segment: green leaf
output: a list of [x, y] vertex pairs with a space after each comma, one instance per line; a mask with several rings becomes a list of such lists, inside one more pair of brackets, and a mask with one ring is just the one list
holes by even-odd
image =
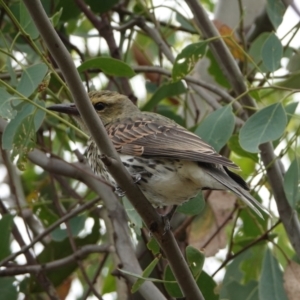
[[22, 108], [17, 114], [14, 119], [9, 122], [6, 127], [3, 133], [2, 138], [2, 145], [3, 149], [7, 150], [11, 150], [13, 147], [13, 141], [15, 133], [17, 129], [22, 123], [27, 116], [31, 114], [33, 110], [33, 106], [31, 105], [27, 105], [25, 104]]
[[34, 149], [35, 145], [35, 135], [34, 120], [30, 114], [29, 116], [25, 117], [22, 122], [16, 129], [13, 139], [13, 150], [11, 155], [11, 159], [14, 160], [18, 155], [18, 160], [17, 165], [20, 170], [24, 170], [25, 168], [24, 161], [25, 163], [27, 159], [26, 157], [28, 153]]
[[173, 66], [172, 75], [173, 80], [176, 81], [180, 80], [190, 73], [194, 68], [196, 64], [205, 54], [207, 46], [207, 42], [200, 42], [192, 44], [191, 44], [186, 47], [181, 51], [176, 58]]
[[126, 196], [124, 197], [123, 197], [122, 201], [127, 214], [131, 222], [131, 226], [133, 226], [138, 229], [143, 227], [143, 222], [140, 216], [134, 208], [131, 203], [127, 198]]
[[283, 0], [267, 0], [267, 6], [266, 8], [268, 16], [273, 25], [275, 30], [277, 29], [282, 22], [284, 14], [286, 9], [282, 1]]
[[90, 6], [93, 12], [102, 13], [108, 12], [111, 8], [119, 2], [119, 0], [100, 0], [102, 1], [94, 0], [86, 0], [85, 2]]
[[0, 245], [0, 261], [2, 260], [10, 254], [10, 236], [13, 224], [13, 216], [11, 215], [3, 215], [1, 220], [0, 221], [1, 242]]
[[[244, 273], [243, 284], [247, 283], [253, 280], [255, 281], [259, 280], [260, 274], [261, 274], [262, 264], [266, 247], [266, 244], [267, 243], [263, 242], [249, 249], [251, 254], [250, 257], [246, 260], [245, 260], [240, 264], [240, 268]], [[254, 237], [247, 236], [244, 232], [244, 236], [239, 238], [243, 239], [244, 237], [245, 241], [239, 240], [236, 241], [240, 244], [236, 248], [236, 250], [234, 248], [233, 251], [238, 251], [237, 249], [240, 249], [252, 242]], [[248, 239], [248, 241], [245, 240]]]
[[142, 109], [144, 111], [151, 111], [155, 106], [159, 104], [159, 102], [165, 98], [174, 96], [179, 95], [186, 92], [186, 89], [184, 85], [181, 81], [176, 81], [178, 82], [173, 82], [164, 84], [159, 87], [155, 92], [150, 100], [146, 103]]
[[39, 32], [35, 25], [35, 24], [26, 7], [23, 1], [20, 1], [20, 8], [19, 12], [20, 14], [19, 18], [20, 24], [24, 30], [33, 40], [39, 37]]
[[229, 83], [227, 78], [224, 74], [219, 64], [216, 60], [214, 56], [210, 50], [208, 50], [206, 56], [209, 60], [210, 61], [210, 65], [208, 69], [209, 74], [212, 75], [216, 82], [220, 85], [226, 88], [226, 89], [230, 89], [231, 87], [230, 83]]
[[287, 123], [289, 123], [289, 122], [294, 115], [297, 107], [298, 107], [299, 102], [294, 102], [290, 103], [284, 107], [286, 112], [287, 118]]
[[219, 295], [218, 295], [214, 292], [217, 290], [217, 286], [216, 282], [212, 279], [212, 277], [208, 275], [205, 271], [202, 271], [196, 283], [197, 283], [198, 286], [203, 295], [204, 299], [211, 300], [217, 300], [219, 299]]
[[[146, 268], [143, 272], [142, 275], [143, 278], [145, 278], [149, 277], [152, 272], [156, 266], [159, 261], [159, 258], [156, 257]], [[141, 278], [139, 278], [133, 285], [131, 289], [131, 292], [134, 293], [138, 291], [141, 286], [146, 280]]]
[[235, 120], [231, 105], [227, 105], [215, 111], [208, 116], [204, 120], [199, 126], [196, 130], [195, 133], [211, 146], [214, 147], [217, 152], [221, 150], [221, 149], [227, 142], [231, 136], [233, 132], [235, 124]]
[[239, 138], [237, 134], [233, 134], [235, 135], [232, 135], [228, 142], [228, 145], [231, 151], [235, 152], [238, 155], [242, 157], [246, 157], [251, 159], [255, 162], [257, 163], [258, 161], [258, 155], [255, 153], [250, 153], [246, 151], [241, 147], [239, 142]]
[[286, 196], [289, 202], [293, 209], [295, 209], [296, 208], [299, 201], [299, 180], [300, 174], [299, 165], [300, 163], [298, 158], [296, 157], [292, 162], [289, 168], [285, 174], [284, 177], [284, 188]]
[[15, 116], [17, 112], [12, 104], [14, 104], [15, 100], [19, 99], [19, 98], [15, 96], [8, 93], [4, 88], [0, 88], [0, 116], [4, 118], [13, 119]]
[[200, 192], [197, 196], [190, 200], [179, 206], [178, 206], [176, 211], [187, 215], [198, 215], [205, 207], [205, 201], [202, 192]]
[[244, 285], [241, 284], [236, 281], [232, 281], [227, 287], [228, 293], [230, 300], [238, 300], [242, 299], [251, 300], [257, 300], [259, 299], [258, 294], [258, 282], [256, 281], [250, 281], [248, 284]]
[[277, 261], [268, 249], [265, 254], [261, 276], [258, 286], [259, 295], [259, 299], [268, 300], [288, 300], [283, 286], [283, 277], [282, 272]]
[[[23, 103], [21, 111], [19, 111], [14, 119], [10, 121], [6, 127], [2, 137], [3, 149], [9, 150], [13, 150], [11, 154], [12, 159], [19, 155], [17, 165], [20, 170], [24, 170], [25, 167], [24, 164], [27, 154], [34, 149], [35, 145], [35, 141], [36, 137], [35, 134], [37, 130], [41, 124], [45, 116], [45, 112], [37, 108], [33, 104]], [[44, 103], [36, 100], [37, 103], [44, 106]]]
[[156, 254], [160, 253], [160, 247], [158, 243], [155, 238], [152, 237], [147, 244], [147, 248], [151, 251], [153, 255], [158, 255]]
[[108, 258], [105, 267], [109, 269], [108, 270], [106, 277], [105, 275], [104, 277], [101, 285], [102, 291], [101, 291], [103, 295], [107, 293], [111, 293], [116, 291], [116, 277], [112, 275], [113, 270], [115, 270], [115, 267], [111, 258]]
[[2, 299], [17, 300], [18, 298], [18, 294], [15, 284], [14, 286], [15, 278], [0, 278], [0, 294]]
[[[40, 203], [36, 203], [33, 207], [33, 210], [35, 214], [35, 216], [39, 218], [39, 219], [45, 227], [48, 227], [53, 223], [58, 220], [58, 216], [54, 214], [52, 210], [46, 205], [42, 202], [38, 202]], [[31, 202], [33, 199], [30, 199]], [[34, 200], [38, 200], [39, 199], [34, 199]]]
[[189, 31], [197, 33], [197, 31], [193, 25], [192, 20], [185, 19], [187, 18], [181, 14], [177, 11], [176, 12], [176, 21], [180, 23], [181, 26], [187, 30], [189, 30]]
[[186, 247], [186, 256], [189, 267], [192, 273], [194, 278], [197, 279], [200, 275], [201, 274], [204, 263], [205, 258], [204, 254], [197, 249], [189, 245], [189, 246]]
[[250, 57], [251, 57], [255, 64], [255, 65], [251, 62], [249, 60], [249, 66], [256, 69], [258, 66], [258, 70], [263, 73], [265, 73], [268, 71], [266, 67], [262, 64], [262, 49], [264, 45], [266, 40], [268, 39], [270, 34], [265, 32], [266, 33], [263, 33], [256, 38], [250, 47], [249, 52]]
[[10, 86], [14, 87], [15, 86], [17, 85], [17, 79], [16, 72], [12, 64], [13, 60], [13, 59], [8, 56], [7, 55], [6, 64], [7, 70], [10, 76]]
[[250, 249], [247, 249], [247, 250], [239, 255], [235, 258], [231, 262], [226, 269], [226, 272], [224, 277], [223, 280], [220, 292], [220, 299], [230, 299], [228, 292], [228, 288], [229, 284], [233, 281], [241, 282], [243, 278], [243, 273], [240, 269], [240, 265], [243, 261], [248, 259], [251, 254], [251, 253]]
[[62, 11], [61, 20], [62, 22], [71, 20], [78, 19], [79, 15], [80, 15], [81, 11], [77, 5], [74, 5], [74, 1], [72, 0], [64, 0], [62, 1], [55, 1], [56, 6], [54, 10], [55, 11], [59, 11], [62, 7]]
[[[84, 215], [79, 215], [81, 216], [76, 216], [69, 220], [69, 224], [72, 235], [74, 237], [78, 236], [79, 232], [84, 229], [84, 225], [86, 220], [86, 216]], [[53, 240], [54, 241], [58, 242], [62, 241], [66, 238], [68, 237], [68, 233], [67, 229], [62, 229], [58, 227], [53, 231], [52, 230], [51, 236]]]
[[44, 64], [42, 63], [38, 63], [40, 64], [36, 64], [24, 69], [19, 83], [17, 87], [17, 91], [22, 94], [26, 97], [28, 97], [36, 90], [39, 85], [43, 80], [48, 71], [48, 67]]
[[260, 144], [278, 139], [283, 133], [285, 129], [287, 122], [286, 114], [284, 109], [281, 103], [275, 103], [257, 112], [249, 118], [241, 129], [239, 135], [239, 139], [241, 147], [247, 151], [253, 153], [260, 152], [258, 147]]
[[[183, 296], [182, 292], [177, 282], [176, 281], [175, 277], [169, 265], [167, 265], [165, 269], [164, 278], [164, 279], [166, 282], [164, 284], [166, 290], [171, 297], [178, 298], [182, 298]], [[175, 280], [175, 284], [170, 282], [174, 282]]]
[[61, 7], [60, 10], [56, 11], [52, 16], [50, 19], [53, 25], [53, 27], [57, 27], [56, 26], [58, 23], [61, 17], [63, 9]]
[[101, 69], [102, 72], [109, 76], [131, 77], [135, 75], [135, 73], [131, 67], [127, 64], [120, 60], [108, 57], [98, 57], [88, 60], [83, 63], [77, 68], [79, 72], [83, 72], [84, 71], [92, 68], [93, 69], [97, 68]]
[[261, 52], [263, 64], [267, 69], [268, 71], [273, 72], [277, 70], [280, 66], [281, 59], [283, 55], [283, 48], [281, 43], [277, 36], [273, 33], [271, 33], [263, 45]]
[[[47, 113], [43, 110], [35, 107], [33, 112], [34, 122], [34, 128], [36, 133], [38, 129], [39, 129], [42, 124], [46, 114]], [[36, 103], [42, 107], [45, 107], [45, 103], [44, 102], [37, 99], [36, 98], [35, 103]]]

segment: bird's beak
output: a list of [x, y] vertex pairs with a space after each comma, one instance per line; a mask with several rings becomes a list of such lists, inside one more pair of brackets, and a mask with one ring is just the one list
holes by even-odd
[[49, 110], [55, 111], [60, 113], [64, 113], [70, 115], [79, 116], [80, 114], [75, 104], [71, 103], [69, 104], [57, 104], [46, 108]]

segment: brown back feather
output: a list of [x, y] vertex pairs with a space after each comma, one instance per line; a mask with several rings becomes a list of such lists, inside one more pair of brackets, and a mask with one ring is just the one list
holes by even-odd
[[215, 150], [196, 135], [175, 123], [171, 122], [167, 122], [163, 119], [150, 119], [146, 117], [134, 120], [130, 119], [122, 119], [122, 122], [113, 123], [106, 126], [106, 130], [116, 149], [121, 154], [139, 156], [157, 157], [205, 162], [215, 164], [220, 164], [227, 167], [238, 169], [240, 168], [228, 159], [218, 154]]

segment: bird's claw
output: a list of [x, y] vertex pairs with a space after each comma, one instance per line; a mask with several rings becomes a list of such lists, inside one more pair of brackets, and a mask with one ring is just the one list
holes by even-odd
[[164, 233], [162, 234], [167, 234], [165, 233], [171, 230], [171, 227], [170, 220], [168, 216], [169, 215], [164, 215], [166, 216], [162, 216], [161, 215], [164, 226]]
[[114, 191], [117, 195], [118, 197], [122, 197], [126, 194], [125, 193], [121, 188], [117, 186]]
[[[117, 195], [118, 197], [122, 197], [126, 194], [125, 193], [121, 188], [117, 186], [114, 191]], [[136, 183], [140, 181], [142, 177], [141, 174], [138, 173], [136, 174], [131, 175], [133, 179], [134, 183]]]
[[140, 173], [135, 173], [137, 174], [133, 174], [131, 175], [134, 182], [134, 183], [138, 183], [141, 179], [142, 177]]

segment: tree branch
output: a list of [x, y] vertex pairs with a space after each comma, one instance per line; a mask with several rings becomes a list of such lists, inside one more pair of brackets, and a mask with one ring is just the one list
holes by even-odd
[[65, 257], [52, 262], [46, 263], [39, 265], [40, 264], [17, 266], [10, 266], [5, 269], [0, 269], [0, 277], [20, 275], [20, 274], [35, 273], [42, 272], [59, 269], [79, 260], [79, 259], [83, 259], [90, 254], [95, 253], [100, 253], [111, 252], [113, 249], [108, 245], [86, 245], [81, 248], [75, 252], [71, 255]]

